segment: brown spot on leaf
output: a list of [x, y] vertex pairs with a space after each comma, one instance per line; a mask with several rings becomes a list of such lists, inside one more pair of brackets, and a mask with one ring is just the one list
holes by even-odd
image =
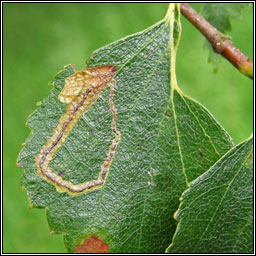
[[64, 177], [65, 171], [63, 170], [59, 172], [58, 175], [62, 177], [63, 175]]
[[172, 112], [169, 110], [168, 110], [163, 114], [169, 118], [173, 117], [172, 116]]
[[89, 132], [89, 134], [90, 136], [94, 134], [94, 129], [92, 128]]
[[152, 53], [152, 51], [148, 49], [145, 51], [145, 52], [147, 56], [150, 56]]
[[15, 167], [19, 167], [18, 163], [16, 161], [15, 166]]
[[251, 164], [253, 161], [253, 152], [251, 152], [249, 156], [249, 160]]
[[246, 166], [248, 167], [252, 165], [253, 161], [253, 151], [251, 151], [248, 157], [246, 162], [245, 163]]
[[82, 245], [79, 245], [75, 247], [75, 252], [78, 253], [108, 253], [109, 249], [109, 247], [108, 245], [104, 243], [104, 241], [97, 237], [93, 236], [91, 236], [84, 241]]

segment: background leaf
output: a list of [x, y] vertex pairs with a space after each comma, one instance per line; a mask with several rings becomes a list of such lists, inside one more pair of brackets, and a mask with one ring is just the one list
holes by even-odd
[[[244, 8], [248, 8], [252, 6], [252, 3], [203, 3], [201, 13], [204, 18], [222, 33], [225, 34], [232, 29], [231, 23], [231, 19], [242, 19], [242, 11]], [[215, 74], [218, 70], [219, 65], [221, 62], [221, 58], [223, 57], [213, 51], [212, 47], [208, 41], [205, 42], [205, 46], [209, 51], [208, 63], [212, 63]]]
[[[176, 85], [175, 70], [175, 58], [180, 29], [178, 5], [171, 4], [169, 14], [163, 21], [142, 32], [120, 40], [93, 53], [93, 57], [88, 62], [89, 67], [112, 64], [118, 69], [115, 78], [117, 84], [114, 99], [118, 115], [117, 129], [121, 132], [121, 141], [104, 188], [76, 196], [66, 193], [58, 193], [53, 185], [41, 179], [35, 171], [34, 159], [45, 142], [51, 135], [65, 107], [57, 98], [65, 82], [65, 78], [74, 73], [71, 65], [58, 74], [53, 82], [54, 90], [43, 102], [41, 106], [29, 119], [28, 126], [32, 129], [32, 133], [18, 159], [18, 165], [26, 169], [22, 184], [27, 190], [32, 203], [36, 207], [46, 207], [51, 233], [64, 233], [67, 249], [71, 252], [86, 239], [96, 236], [103, 240], [109, 247], [109, 252], [162, 252], [170, 242], [170, 235], [175, 229], [175, 223], [171, 216], [179, 204], [177, 199], [185, 188], [187, 183], [201, 174], [232, 146], [232, 142], [228, 135], [201, 105], [184, 96]], [[64, 178], [76, 184], [96, 178], [113, 136], [111, 132], [111, 114], [108, 106], [109, 88], [90, 110], [79, 121], [53, 159], [51, 166], [57, 174], [61, 170], [65, 171]], [[175, 7], [175, 18], [172, 11]]]
[[221, 32], [224, 34], [228, 31], [231, 31], [231, 20], [229, 19], [241, 19], [242, 17], [242, 13], [241, 13], [244, 8], [248, 8], [252, 6], [252, 4], [250, 3], [204, 3], [202, 7], [202, 11], [201, 12], [202, 14], [207, 20], [209, 22]]
[[176, 214], [179, 223], [172, 243], [166, 252], [175, 253], [253, 253], [253, 157], [253, 137], [235, 147], [226, 154], [207, 172], [191, 183], [191, 187], [183, 193], [180, 207]]

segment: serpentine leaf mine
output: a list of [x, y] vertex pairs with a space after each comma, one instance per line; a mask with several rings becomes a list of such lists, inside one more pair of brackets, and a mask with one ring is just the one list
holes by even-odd
[[[116, 81], [112, 79], [116, 73], [116, 69], [114, 65], [106, 65], [98, 67], [90, 68], [87, 67], [81, 71], [77, 71], [72, 75], [66, 78], [64, 86], [58, 97], [61, 102], [67, 104], [66, 111], [59, 119], [57, 127], [55, 128], [51, 137], [43, 146], [40, 152], [35, 159], [35, 163], [37, 168], [37, 173], [47, 181], [55, 185], [58, 192], [68, 192], [72, 194], [78, 194], [100, 188], [104, 185], [113, 159], [120, 140], [121, 133], [116, 129], [117, 116], [117, 112], [114, 105], [114, 90], [116, 83]], [[50, 166], [49, 166], [55, 154], [65, 142], [74, 127], [84, 113], [88, 112], [92, 105], [95, 104], [99, 97], [107, 87], [110, 83], [110, 90], [109, 101], [110, 109], [113, 115], [111, 127], [115, 137], [112, 141], [107, 155], [103, 163], [97, 180], [93, 180], [78, 184], [74, 184], [71, 182], [63, 179], [61, 174], [56, 174]]]

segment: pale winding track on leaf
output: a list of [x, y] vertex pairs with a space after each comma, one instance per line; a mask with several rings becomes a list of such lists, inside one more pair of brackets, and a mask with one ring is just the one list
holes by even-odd
[[[115, 66], [111, 65], [107, 65], [94, 68], [86, 68], [77, 72], [65, 79], [65, 85], [59, 95], [59, 100], [64, 103], [68, 103], [65, 113], [59, 119], [57, 127], [55, 128], [51, 137], [43, 146], [40, 152], [35, 159], [35, 163], [37, 167], [37, 173], [47, 181], [55, 185], [58, 192], [68, 192], [74, 195], [79, 194], [97, 189], [102, 188], [107, 178], [110, 167], [116, 152], [117, 147], [120, 141], [121, 133], [116, 129], [117, 117], [117, 112], [115, 108], [113, 98], [116, 81], [112, 79], [116, 72]], [[88, 112], [91, 106], [95, 104], [99, 97], [105, 90], [110, 83], [109, 105], [113, 116], [111, 125], [112, 131], [115, 136], [109, 148], [108, 153], [101, 167], [101, 170], [97, 179], [77, 184], [73, 184], [72, 182], [65, 180], [59, 175], [54, 172], [53, 169], [49, 166], [55, 154], [58, 150], [65, 142], [71, 132], [84, 113]]]

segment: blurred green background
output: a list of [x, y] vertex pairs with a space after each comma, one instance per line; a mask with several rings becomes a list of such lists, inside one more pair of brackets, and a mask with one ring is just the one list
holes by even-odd
[[[4, 151], [3, 156], [3, 187], [4, 191], [3, 206], [3, 249], [5, 253], [44, 253], [65, 252], [64, 244], [60, 235], [50, 236], [44, 209], [29, 209], [29, 203], [26, 196], [26, 192], [18, 189], [22, 172], [21, 168], [15, 168], [15, 162], [21, 147], [21, 143], [25, 141], [30, 131], [24, 124], [29, 114], [35, 110], [37, 102], [43, 99], [51, 89], [48, 85], [54, 74], [62, 69], [64, 65], [71, 63], [75, 64], [77, 70], [82, 69], [91, 52], [98, 48], [130, 34], [143, 30], [164, 17], [167, 10], [167, 3], [119, 3], [115, 4], [105, 3], [81, 3], [77, 4], [63, 3], [44, 4], [40, 3], [3, 3], [3, 90], [4, 94], [3, 103], [3, 140]], [[197, 100], [207, 107], [216, 118], [226, 129], [237, 143], [246, 138], [252, 133], [253, 123], [253, 81], [242, 75], [229, 63], [223, 59], [218, 74], [213, 74], [212, 66], [207, 63], [208, 53], [203, 47], [204, 43], [204, 38], [189, 22], [182, 17], [183, 31], [177, 57], [177, 77], [179, 85], [183, 92]], [[233, 40], [234, 45], [239, 48], [252, 59], [253, 55], [253, 9], [243, 9], [243, 20], [232, 20], [233, 30], [230, 34]], [[195, 9], [200, 10], [200, 4], [191, 4]]]

